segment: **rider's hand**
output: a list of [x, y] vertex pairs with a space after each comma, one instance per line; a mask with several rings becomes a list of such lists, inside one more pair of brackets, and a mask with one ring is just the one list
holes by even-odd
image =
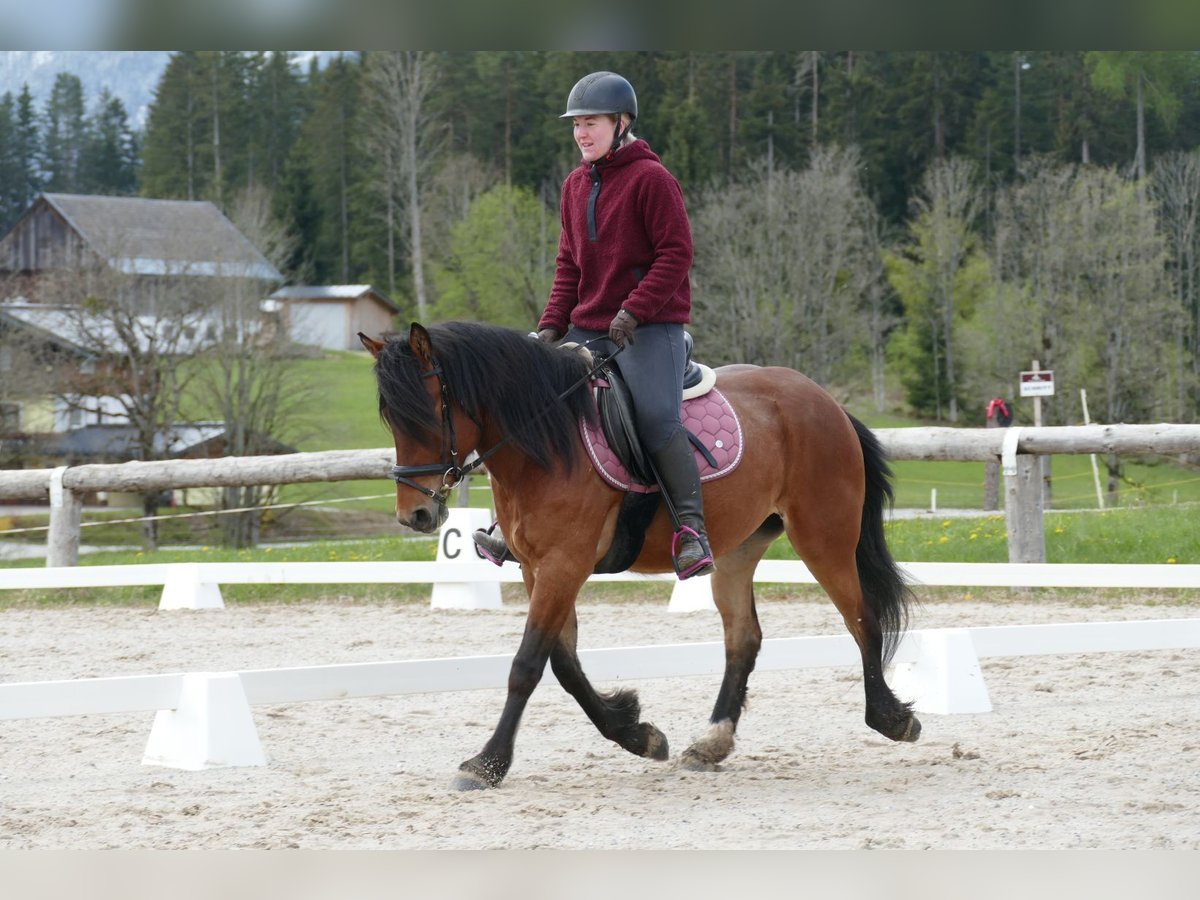
[[636, 318], [622, 308], [613, 319], [609, 327], [609, 338], [620, 347], [624, 346], [626, 339], [632, 345], [634, 341], [633, 334], [639, 323]]
[[550, 327], [541, 329], [537, 333], [537, 337], [539, 341], [550, 343], [554, 343], [561, 339], [561, 334], [557, 329]]

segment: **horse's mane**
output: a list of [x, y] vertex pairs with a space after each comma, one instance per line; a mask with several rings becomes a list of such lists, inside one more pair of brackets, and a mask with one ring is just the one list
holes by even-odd
[[[593, 423], [597, 416], [586, 385], [578, 387], [561, 401], [558, 396], [586, 374], [588, 367], [579, 354], [550, 346], [515, 330], [481, 323], [460, 321], [428, 326], [435, 361], [442, 367], [452, 403], [459, 405], [476, 423], [489, 416], [505, 437], [539, 465], [549, 470], [557, 460], [569, 470], [576, 461], [580, 445], [577, 436], [577, 421], [582, 417]], [[441, 412], [430, 401], [422, 369], [405, 339], [387, 340], [375, 363], [381, 419], [400, 434], [436, 449], [441, 439]]]

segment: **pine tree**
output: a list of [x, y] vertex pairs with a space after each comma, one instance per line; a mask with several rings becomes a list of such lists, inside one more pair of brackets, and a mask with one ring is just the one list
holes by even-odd
[[88, 135], [81, 166], [83, 189], [90, 193], [124, 195], [136, 194], [139, 149], [136, 137], [130, 127], [123, 102], [104, 89], [98, 99], [95, 113], [88, 120]]
[[21, 207], [27, 206], [41, 189], [42, 179], [38, 167], [38, 161], [41, 150], [41, 138], [38, 126], [38, 120], [31, 91], [25, 83], [17, 100], [15, 124], [16, 132], [15, 136], [17, 159], [22, 181], [21, 190]]
[[0, 235], [13, 223], [23, 207], [21, 176], [18, 153], [15, 102], [11, 92], [6, 92], [0, 99]]
[[194, 200], [208, 197], [211, 184], [211, 137], [210, 92], [205, 91], [201, 61], [196, 51], [184, 51], [173, 55], [156, 89], [154, 102], [150, 106], [142, 153], [142, 194], [147, 197]]
[[58, 192], [77, 192], [82, 185], [81, 163], [86, 137], [84, 100], [82, 83], [78, 76], [64, 72], [57, 75], [44, 112], [43, 164], [46, 172], [46, 190]]

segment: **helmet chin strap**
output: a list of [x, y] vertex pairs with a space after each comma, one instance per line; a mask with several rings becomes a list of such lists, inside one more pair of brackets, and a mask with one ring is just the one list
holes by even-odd
[[621, 141], [629, 128], [624, 128], [623, 124], [619, 118], [612, 145], [605, 157], [605, 161], [611, 161], [620, 147]]

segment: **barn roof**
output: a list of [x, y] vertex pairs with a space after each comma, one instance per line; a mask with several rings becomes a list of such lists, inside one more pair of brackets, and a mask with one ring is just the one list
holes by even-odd
[[117, 270], [127, 274], [213, 276], [253, 278], [280, 282], [283, 276], [212, 203], [205, 201], [185, 201], [53, 193], [43, 193], [42, 198], [75, 230], [88, 246]]
[[285, 301], [300, 300], [334, 300], [355, 299], [369, 294], [373, 296], [394, 312], [399, 312], [399, 306], [383, 293], [369, 284], [345, 284], [341, 285], [321, 285], [317, 286], [301, 285], [284, 286], [276, 290], [269, 299]]
[[[89, 355], [101, 356], [129, 352], [129, 334], [118, 333], [117, 325], [111, 319], [88, 312], [78, 307], [30, 304], [17, 297], [16, 302], [0, 303], [0, 321], [22, 328], [43, 340]], [[203, 341], [193, 333], [178, 334], [176, 330], [189, 324], [150, 316], [136, 316], [124, 322], [132, 331], [142, 352], [150, 348], [152, 339], [166, 354], [186, 354], [194, 352], [203, 346]]]

